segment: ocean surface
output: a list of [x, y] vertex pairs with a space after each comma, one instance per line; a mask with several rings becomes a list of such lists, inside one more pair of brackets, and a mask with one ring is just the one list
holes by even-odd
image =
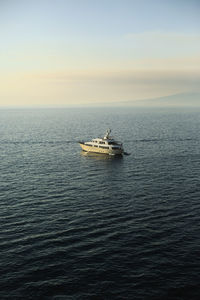
[[[89, 108], [73, 108], [55, 109], [0, 109], [0, 299], [123, 299], [144, 300], [185, 299], [189, 300], [200, 299], [200, 110], [189, 109]], [[120, 158], [101, 155], [90, 155], [82, 153], [77, 140], [88, 140], [103, 135], [107, 128], [111, 128], [114, 136], [123, 142], [125, 151], [131, 154]]]

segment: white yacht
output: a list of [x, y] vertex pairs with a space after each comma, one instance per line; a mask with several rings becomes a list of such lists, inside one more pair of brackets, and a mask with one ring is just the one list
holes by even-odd
[[92, 141], [86, 142], [79, 142], [80, 145], [83, 151], [97, 153], [112, 155], [122, 155], [124, 152], [122, 143], [115, 140], [114, 139], [114, 138], [110, 136], [111, 130], [109, 130], [111, 129], [107, 130], [105, 136], [102, 138], [100, 138], [92, 139]]

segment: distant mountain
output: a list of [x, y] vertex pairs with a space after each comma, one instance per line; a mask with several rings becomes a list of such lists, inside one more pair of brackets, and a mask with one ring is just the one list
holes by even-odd
[[178, 106], [191, 107], [200, 107], [200, 93], [181, 93], [179, 94], [172, 95], [156, 98], [151, 99], [147, 99], [132, 101], [127, 101], [122, 104], [124, 105], [139, 106], [143, 106], [148, 107], [146, 106], [163, 107], [170, 107], [174, 106], [174, 107]]

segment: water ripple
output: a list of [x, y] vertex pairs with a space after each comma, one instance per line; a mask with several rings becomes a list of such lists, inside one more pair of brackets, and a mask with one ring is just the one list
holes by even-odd
[[[123, 114], [109, 111], [99, 114], [99, 111], [62, 111], [43, 110], [34, 113], [30, 111], [18, 111], [16, 118], [9, 110], [0, 115], [0, 149], [1, 153], [0, 170], [0, 267], [0, 299], [120, 299], [153, 300], [167, 299], [174, 300], [198, 299], [200, 292], [199, 288], [200, 248], [199, 227], [200, 203], [199, 176], [200, 172], [199, 135], [200, 119], [198, 113], [179, 114], [157, 113], [146, 114], [127, 111], [125, 121]], [[77, 141], [83, 138], [88, 139], [99, 135], [99, 131], [104, 132], [105, 125], [113, 125], [124, 143], [125, 150], [133, 155], [117, 159], [101, 156], [83, 155]]]

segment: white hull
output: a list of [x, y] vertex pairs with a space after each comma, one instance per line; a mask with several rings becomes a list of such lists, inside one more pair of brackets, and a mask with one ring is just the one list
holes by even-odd
[[89, 152], [102, 154], [113, 155], [122, 155], [123, 153], [123, 149], [104, 149], [97, 147], [86, 145], [83, 143], [79, 143], [83, 151]]

